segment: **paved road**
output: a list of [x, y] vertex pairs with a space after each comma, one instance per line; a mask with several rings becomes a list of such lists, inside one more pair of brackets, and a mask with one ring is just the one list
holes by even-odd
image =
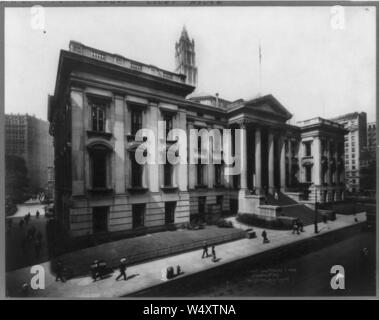
[[[43, 262], [48, 260], [47, 248], [46, 225], [47, 219], [44, 215], [44, 205], [37, 203], [25, 203], [23, 204], [17, 205], [18, 211], [13, 215], [6, 219], [12, 219], [12, 227], [10, 231], [7, 231], [6, 238], [6, 270], [8, 271], [39, 263]], [[42, 249], [39, 257], [37, 259], [34, 248], [34, 243], [31, 241], [27, 242], [24, 251], [22, 247], [22, 240], [26, 237], [28, 229], [32, 226], [35, 226], [37, 231], [41, 232], [43, 236], [42, 241]], [[31, 215], [31, 219], [28, 225], [24, 225], [21, 229], [18, 224], [18, 223], [29, 211]], [[36, 219], [36, 213], [37, 209], [40, 213], [40, 217]]]
[[17, 204], [17, 212], [13, 215], [9, 217], [6, 218], [10, 218], [23, 217], [28, 213], [32, 214], [30, 215], [35, 217], [37, 210], [40, 212], [41, 216], [45, 214], [45, 210], [44, 209], [45, 205], [38, 202], [28, 202], [21, 204]]
[[[166, 290], [155, 290], [145, 291], [142, 296], [171, 296], [180, 292], [180, 296], [213, 297], [231, 296], [235, 297], [284, 296], [347, 296], [351, 295], [362, 296], [375, 294], [375, 234], [371, 232], [365, 232], [310, 253], [296, 257], [292, 257], [282, 261], [268, 262], [264, 264], [246, 266], [243, 270], [239, 269], [220, 274], [191, 282], [186, 286], [181, 283], [180, 288], [171, 287]], [[337, 264], [345, 267], [345, 281], [346, 289], [335, 291], [330, 288], [330, 281], [331, 277], [330, 268]], [[368, 263], [363, 262], [360, 254], [363, 247], [368, 247], [369, 253]]]

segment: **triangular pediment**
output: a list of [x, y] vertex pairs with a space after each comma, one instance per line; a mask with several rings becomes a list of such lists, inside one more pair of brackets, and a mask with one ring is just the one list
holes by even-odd
[[276, 117], [282, 118], [286, 120], [292, 118], [292, 114], [273, 96], [271, 95], [267, 95], [262, 97], [261, 97], [250, 100], [245, 102], [245, 106], [251, 110], [253, 110], [256, 112], [267, 114], [270, 114]]

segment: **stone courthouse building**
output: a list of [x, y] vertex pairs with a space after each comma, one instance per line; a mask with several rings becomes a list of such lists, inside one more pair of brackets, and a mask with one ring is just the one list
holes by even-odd
[[[197, 70], [195, 63], [194, 41], [190, 39], [184, 29], [176, 48], [177, 73], [89, 47], [71, 40], [68, 51], [61, 49], [54, 95], [48, 97], [48, 116], [55, 147], [55, 205], [57, 217], [68, 229], [73, 237], [110, 232], [135, 233], [158, 230], [174, 224], [180, 225], [189, 221], [191, 217], [224, 211], [259, 214], [269, 219], [275, 218], [280, 212], [280, 203], [271, 204], [272, 192], [280, 189], [281, 197], [292, 198], [299, 206], [310, 205], [315, 201], [335, 201], [343, 198], [344, 182], [344, 130], [342, 125], [319, 118], [304, 121], [297, 126], [286, 124], [292, 115], [274, 96], [268, 95], [251, 100], [228, 101], [216, 95], [196, 94]], [[239, 175], [225, 175], [225, 164], [139, 164], [135, 159], [135, 150], [141, 142], [135, 141], [135, 135], [140, 128], [152, 129], [158, 139], [167, 139], [158, 136], [158, 120], [165, 121], [167, 133], [172, 127], [186, 130], [203, 128], [208, 129], [241, 128], [246, 129], [240, 139], [243, 168]], [[167, 146], [176, 142], [168, 135]]]

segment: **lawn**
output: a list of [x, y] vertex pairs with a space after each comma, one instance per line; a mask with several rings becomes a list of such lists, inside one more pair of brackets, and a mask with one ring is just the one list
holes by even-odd
[[89, 267], [92, 262], [97, 259], [103, 259], [112, 267], [117, 267], [119, 260], [123, 257], [127, 258], [129, 264], [134, 264], [139, 262], [153, 259], [190, 250], [200, 249], [202, 245], [203, 241], [207, 240], [209, 244], [214, 243], [220, 243], [242, 238], [244, 234], [240, 229], [230, 228], [220, 228], [216, 226], [207, 226], [203, 229], [195, 230], [179, 229], [181, 230], [159, 232], [116, 241], [106, 243], [96, 246], [61, 255], [58, 259], [62, 260], [63, 264], [73, 271], [73, 276], [81, 276], [89, 273]]

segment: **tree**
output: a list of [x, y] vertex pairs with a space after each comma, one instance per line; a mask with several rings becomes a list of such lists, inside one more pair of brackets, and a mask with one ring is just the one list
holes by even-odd
[[17, 156], [13, 155], [6, 155], [5, 158], [6, 175], [5, 180], [5, 188], [6, 198], [11, 199], [15, 203], [21, 203], [27, 200], [28, 196], [28, 189], [29, 181], [27, 176], [28, 172], [25, 161], [22, 157]]

